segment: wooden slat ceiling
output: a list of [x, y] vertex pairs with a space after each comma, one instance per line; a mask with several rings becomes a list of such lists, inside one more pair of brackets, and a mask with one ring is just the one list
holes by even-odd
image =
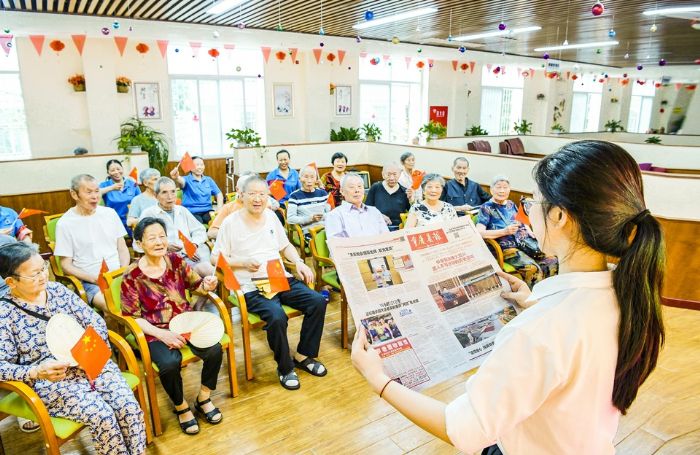
[[[431, 38], [446, 39], [450, 33], [455, 36], [496, 30], [502, 19], [511, 28], [538, 25], [542, 27], [541, 31], [504, 38], [477, 39], [479, 50], [537, 57], [541, 55], [532, 50], [537, 47], [560, 44], [567, 38], [570, 44], [585, 42], [609, 40], [608, 31], [613, 28], [620, 45], [614, 48], [574, 50], [561, 53], [561, 59], [613, 66], [632, 66], [638, 63], [653, 65], [662, 57], [670, 64], [691, 64], [700, 57], [700, 31], [692, 29], [689, 20], [663, 17], [656, 18], [657, 32], [650, 32], [653, 17], [641, 15], [644, 10], [666, 7], [698, 4], [698, 1], [611, 0], [605, 1], [606, 12], [595, 18], [590, 12], [594, 1], [548, 0], [513, 1], [413, 0], [350, 1], [346, 0], [249, 0], [228, 12], [214, 17], [204, 12], [213, 4], [213, 0], [0, 0], [0, 4], [5, 10], [72, 14], [230, 26], [242, 23], [248, 28], [275, 29], [280, 21], [285, 31], [318, 34], [321, 26], [321, 6], [323, 10], [323, 27], [327, 35], [353, 37], [358, 35], [351, 25], [364, 20], [364, 11], [372, 9], [375, 19], [425, 6], [438, 7], [437, 13], [421, 18], [370, 28], [359, 32], [362, 38], [390, 40], [395, 36], [403, 43], [436, 44]], [[457, 43], [444, 41], [441, 45], [458, 47]]]

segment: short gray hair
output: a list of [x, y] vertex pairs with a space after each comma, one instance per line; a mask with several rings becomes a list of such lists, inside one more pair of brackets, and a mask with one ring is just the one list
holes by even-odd
[[312, 171], [315, 174], [313, 175], [317, 175], [317, 169], [313, 166], [309, 165], [305, 165], [299, 172], [300, 177], [303, 174], [308, 170]]
[[402, 167], [397, 163], [395, 162], [391, 162], [389, 163], [384, 165], [382, 169], [382, 175], [390, 169], [396, 169], [397, 171], [401, 171]]
[[24, 242], [16, 242], [14, 243], [8, 243], [0, 247], [0, 276], [7, 278], [15, 275], [20, 266], [34, 256], [38, 254], [38, 245], [34, 244], [28, 244]]
[[161, 176], [160, 172], [156, 169], [152, 168], [148, 168], [140, 172], [139, 177], [142, 183], [148, 180], [149, 180], [154, 177], [159, 177]]
[[249, 186], [253, 183], [261, 182], [261, 183], [265, 184], [266, 188], [267, 188], [267, 182], [257, 174], [252, 174], [254, 175], [247, 176], [244, 181], [241, 187], [241, 192], [246, 192]]
[[80, 174], [75, 176], [71, 179], [70, 186], [71, 190], [77, 193], [79, 190], [82, 183], [84, 182], [97, 181], [92, 175], [86, 174]]
[[445, 179], [440, 175], [436, 173], [431, 173], [426, 175], [425, 175], [422, 181], [421, 185], [421, 189], [425, 190], [425, 186], [429, 183], [435, 181], [440, 183], [443, 188], [445, 185]]
[[497, 175], [493, 177], [491, 182], [491, 186], [493, 186], [499, 182], [505, 182], [509, 184], [510, 186], [510, 182], [509, 179], [506, 175], [502, 174], [497, 174]]
[[455, 159], [453, 162], [453, 163], [452, 167], [456, 166], [456, 164], [460, 161], [462, 161], [466, 163], [467, 167], [471, 166], [467, 158], [461, 156], [456, 158]]
[[348, 181], [353, 178], [359, 179], [363, 186], [364, 188], [364, 181], [360, 175], [358, 173], [354, 172], [347, 172], [341, 179], [340, 183], [340, 187], [341, 189], [345, 187]]
[[244, 171], [244, 172], [240, 174], [235, 186], [239, 191], [242, 191], [242, 185], [244, 185], [246, 180], [252, 176], [258, 176], [257, 172], [251, 171]]
[[171, 184], [177, 187], [175, 183], [171, 178], [164, 176], [158, 179], [155, 184], [154, 188], [154, 192], [156, 195], [160, 193], [163, 185], [167, 185]]

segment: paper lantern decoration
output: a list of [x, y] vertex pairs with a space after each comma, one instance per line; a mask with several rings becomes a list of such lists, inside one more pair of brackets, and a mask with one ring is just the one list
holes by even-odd
[[140, 43], [136, 45], [136, 49], [140, 54], [144, 54], [148, 52], [149, 50], [149, 46], [144, 43]]
[[546, 52], [543, 56], [543, 59], [548, 60], [550, 57], [551, 56], [547, 53]]
[[367, 10], [364, 15], [365, 19], [365, 20], [370, 21], [374, 18], [374, 14], [371, 10]]
[[117, 30], [118, 29], [120, 28], [120, 23], [118, 21], [114, 21], [112, 25], [113, 29]]
[[501, 72], [501, 68], [500, 66], [496, 66], [498, 67], [494, 68], [493, 73], [495, 74], [499, 74]]
[[326, 55], [328, 56], [326, 57], [329, 62], [333, 62], [336, 58], [336, 55], [334, 53], [330, 53]]
[[660, 59], [658, 63], [660, 67], [661, 66], [665, 66], [667, 63], [667, 62], [664, 58]]
[[594, 4], [591, 10], [592, 14], [595, 16], [599, 16], [603, 14], [605, 9], [603, 4], [601, 3], [598, 3]]
[[208, 50], [208, 54], [213, 58], [218, 58], [220, 54], [220, 53], [217, 49], [213, 48]]
[[416, 63], [416, 67], [419, 69], [423, 69], [425, 65], [425, 63], [421, 61], [420, 61]]
[[464, 53], [466, 52], [466, 48], [462, 46], [460, 46], [458, 50], [459, 50], [460, 53]]
[[664, 108], [660, 108], [659, 111], [660, 113], [664, 113], [665, 111], [665, 109]]
[[60, 52], [65, 48], [65, 44], [62, 41], [58, 40], [54, 40], [50, 42], [49, 47], [56, 52]]
[[636, 69], [640, 71], [643, 69], [643, 65], [639, 64], [641, 65], [637, 65]]
[[575, 81], [576, 80], [578, 79], [578, 76], [575, 74], [571, 76], [571, 79]]
[[623, 78], [627, 78], [628, 76], [627, 72], [626, 74], [625, 72], [623, 75]]
[[101, 33], [106, 36], [110, 34], [110, 32], [109, 28], [105, 27], [104, 26], [101, 30]]
[[399, 44], [400, 42], [399, 38], [395, 36], [391, 39], [392, 44]]
[[610, 38], [615, 38], [616, 34], [615, 30], [614, 29], [610, 29], [608, 32], [609, 39]]
[[281, 62], [286, 58], [286, 53], [282, 51], [277, 51], [275, 55], [277, 59]]
[[376, 57], [370, 60], [370, 64], [374, 65], [375, 66], [379, 64], [380, 63], [380, 59]]
[[460, 69], [464, 71], [466, 71], [469, 67], [467, 63], [463, 63], [460, 65]]
[[499, 23], [498, 28], [501, 32], [502, 31], [506, 30], [507, 27], [505, 23], [504, 22], [500, 22], [502, 23]]

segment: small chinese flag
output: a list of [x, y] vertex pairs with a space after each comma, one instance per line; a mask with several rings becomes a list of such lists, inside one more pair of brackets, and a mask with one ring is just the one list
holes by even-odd
[[94, 329], [92, 326], [88, 326], [78, 342], [71, 350], [72, 355], [79, 365], [85, 372], [88, 379], [92, 382], [98, 377], [107, 362], [111, 356], [111, 352], [110, 348]]
[[138, 169], [135, 167], [134, 166], [129, 174], [129, 177], [133, 179], [137, 184], [138, 182]]
[[530, 225], [530, 221], [528, 216], [525, 212], [522, 203], [519, 205], [517, 214], [515, 216], [515, 220], [526, 225]]
[[284, 188], [284, 181], [280, 180], [273, 180], [270, 184], [270, 191], [272, 195], [276, 200], [280, 200], [287, 194]]
[[47, 214], [48, 212], [36, 209], [31, 209], [23, 208], [20, 212], [18, 216], [19, 219], [23, 219], [33, 215], [40, 214]]
[[271, 292], [280, 292], [290, 290], [289, 282], [285, 274], [285, 271], [279, 259], [273, 259], [268, 261], [267, 266], [267, 273]]
[[103, 259], [99, 273], [97, 281], [97, 283], [100, 289], [103, 294], [109, 289], [109, 286], [103, 274], [109, 272], [109, 269], [105, 260]]
[[334, 196], [332, 192], [329, 192], [328, 195], [328, 199], [327, 201], [331, 208], [332, 209], [336, 208], [336, 204]]
[[182, 242], [186, 253], [189, 258], [193, 259], [197, 251], [197, 246], [188, 239], [182, 232], [183, 231], [178, 230], [178, 237]]
[[413, 190], [417, 190], [421, 185], [424, 175], [425, 177], [425, 172], [423, 171], [414, 170], [412, 174], [412, 188]]
[[224, 284], [229, 291], [240, 290], [240, 285], [237, 280], [234, 274], [229, 265], [225, 259], [223, 254], [220, 254], [217, 260], [217, 268], [221, 270], [223, 274], [224, 280], [223, 278]]
[[196, 168], [193, 160], [187, 151], [185, 153], [179, 163], [180, 168], [182, 169], [185, 174], [189, 173]]

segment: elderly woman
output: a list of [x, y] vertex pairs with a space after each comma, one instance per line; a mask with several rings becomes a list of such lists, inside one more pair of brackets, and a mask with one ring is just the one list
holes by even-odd
[[274, 180], [279, 180], [283, 182], [285, 194], [279, 201], [280, 204], [284, 204], [288, 199], [292, 193], [300, 188], [300, 182], [299, 173], [294, 169], [290, 167], [290, 155], [288, 151], [283, 149], [277, 152], [276, 159], [279, 166], [267, 174], [266, 181], [269, 187]]
[[127, 223], [127, 214], [131, 203], [134, 198], [141, 193], [138, 184], [131, 179], [124, 179], [124, 170], [122, 164], [119, 160], [113, 159], [108, 161], [106, 167], [108, 174], [107, 179], [99, 185], [101, 195], [105, 205], [115, 210], [120, 218], [129, 235], [131, 235], [131, 230]]
[[400, 157], [400, 161], [402, 168], [398, 180], [399, 184], [406, 188], [407, 194], [411, 202], [420, 202], [422, 195], [422, 188], [413, 189], [413, 173], [415, 170], [415, 155], [411, 152], [405, 152]]
[[533, 258], [522, 249], [529, 245], [539, 251], [534, 235], [528, 226], [517, 221], [515, 217], [518, 212], [518, 207], [514, 202], [508, 199], [511, 191], [509, 180], [506, 176], [498, 175], [493, 180], [490, 189], [493, 198], [483, 204], [478, 214], [477, 229], [485, 239], [495, 239], [503, 249], [504, 261], [514, 267], [531, 289], [537, 281], [557, 274], [558, 264], [556, 257], [546, 257], [542, 253]]
[[340, 205], [344, 198], [341, 191], [341, 181], [347, 170], [347, 156], [339, 152], [332, 154], [331, 163], [333, 167], [332, 171], [326, 173], [321, 176], [321, 180], [324, 186], [325, 191], [329, 194], [329, 199], [332, 199], [333, 203], [332, 205], [336, 207]]
[[175, 413], [178, 417], [181, 429], [185, 434], [192, 435], [199, 433], [199, 425], [184, 397], [181, 371], [182, 354], [179, 349], [187, 345], [194, 355], [203, 360], [200, 391], [195, 400], [195, 408], [211, 425], [220, 423], [223, 417], [220, 411], [211, 403], [210, 392], [215, 389], [222, 360], [222, 346], [218, 343], [204, 350], [189, 343], [183, 336], [168, 330], [169, 322], [174, 316], [194, 309], [186, 298], [186, 291], [202, 295], [217, 288], [217, 280], [215, 276], [200, 277], [180, 254], [169, 252], [165, 223], [159, 218], [147, 217], [140, 220], [134, 230], [134, 239], [144, 252], [144, 256], [126, 269], [121, 286], [121, 297], [123, 314], [134, 317], [145, 334], [152, 359], [158, 367], [163, 387], [175, 406]]
[[458, 217], [457, 213], [452, 205], [446, 202], [439, 200], [445, 185], [445, 180], [438, 174], [429, 174], [424, 177], [421, 185], [421, 189], [424, 196], [424, 200], [413, 204], [409, 212], [404, 227], [409, 228], [447, 221]]
[[133, 198], [129, 207], [127, 218], [127, 225], [132, 229], [137, 223], [143, 211], [148, 208], [157, 204], [157, 200], [155, 192], [155, 184], [162, 174], [156, 169], [152, 168], [148, 168], [140, 172], [139, 176], [142, 183], [145, 188], [145, 191]]
[[143, 412], [116, 364], [109, 360], [100, 374], [91, 385], [83, 370], [55, 360], [49, 350], [46, 340], [46, 326], [51, 316], [61, 313], [71, 316], [83, 327], [92, 326], [107, 343], [108, 339], [105, 322], [74, 293], [58, 283], [48, 281], [48, 265], [39, 255], [35, 246], [17, 242], [0, 247], [0, 273], [9, 288], [9, 293], [0, 300], [0, 347], [0, 381], [18, 381], [26, 383], [38, 394], [52, 417], [61, 417], [85, 424], [90, 429], [96, 453], [103, 455], [142, 455], [145, 450], [146, 438]]

